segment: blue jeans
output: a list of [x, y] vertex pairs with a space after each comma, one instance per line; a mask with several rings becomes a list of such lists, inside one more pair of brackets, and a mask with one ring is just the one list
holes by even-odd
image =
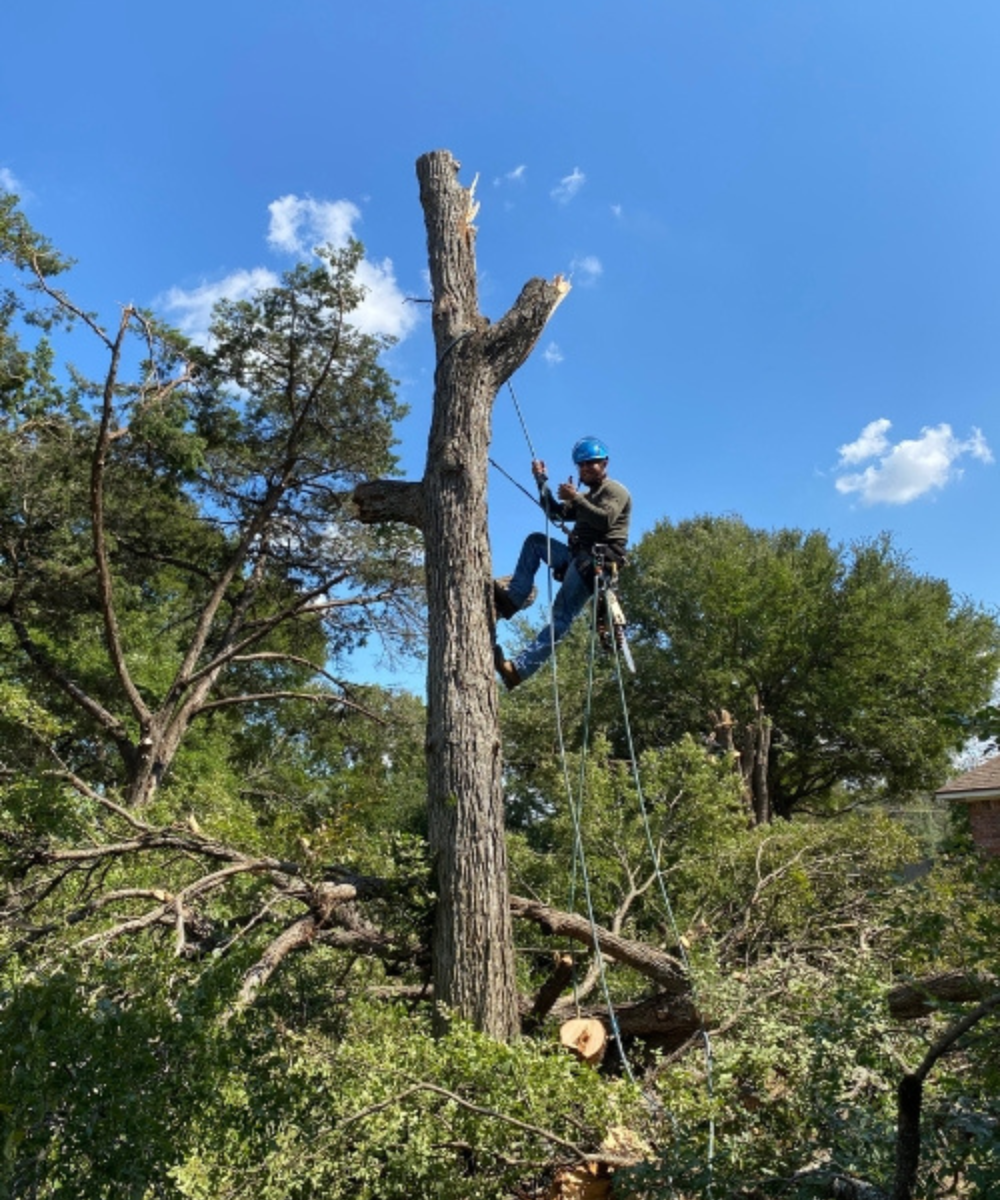
[[568, 545], [540, 533], [533, 533], [525, 540], [514, 573], [508, 586], [508, 595], [519, 606], [529, 595], [538, 567], [544, 562], [557, 571], [565, 567], [565, 576], [554, 600], [551, 623], [538, 634], [532, 643], [512, 661], [522, 681], [534, 674], [549, 658], [554, 644], [560, 641], [591, 596], [591, 589], [581, 576]]

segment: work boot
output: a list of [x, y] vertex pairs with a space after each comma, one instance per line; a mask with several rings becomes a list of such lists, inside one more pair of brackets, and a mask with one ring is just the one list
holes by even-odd
[[530, 606], [534, 601], [537, 595], [537, 589], [533, 586], [526, 600], [519, 604], [515, 602], [508, 591], [508, 586], [512, 576], [506, 576], [493, 580], [493, 590], [494, 606], [497, 618], [509, 620], [519, 611]]
[[495, 667], [508, 691], [517, 686], [522, 680], [513, 662], [507, 659], [501, 646], [494, 645], [494, 661]]
[[493, 580], [493, 595], [496, 614], [498, 619], [510, 619], [515, 615], [519, 607], [510, 596], [508, 590], [497, 580]]

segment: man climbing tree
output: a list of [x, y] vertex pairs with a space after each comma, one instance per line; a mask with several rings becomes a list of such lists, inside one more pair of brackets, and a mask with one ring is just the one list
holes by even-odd
[[631, 512], [631, 495], [622, 484], [608, 477], [608, 449], [601, 439], [587, 435], [573, 446], [572, 458], [579, 471], [579, 481], [588, 488], [586, 495], [578, 491], [571, 478], [558, 486], [558, 501], [547, 486], [546, 463], [536, 460], [531, 467], [541, 491], [541, 504], [548, 516], [560, 522], [574, 520], [567, 544], [536, 531], [525, 540], [512, 578], [506, 587], [494, 581], [494, 594], [497, 616], [509, 619], [527, 603], [535, 574], [542, 561], [548, 564], [562, 584], [553, 604], [552, 620], [513, 661], [507, 659], [499, 645], [495, 647], [495, 665], [508, 691], [536, 672], [549, 657], [593, 592], [595, 581], [594, 549], [599, 545], [605, 545], [615, 566], [624, 562]]

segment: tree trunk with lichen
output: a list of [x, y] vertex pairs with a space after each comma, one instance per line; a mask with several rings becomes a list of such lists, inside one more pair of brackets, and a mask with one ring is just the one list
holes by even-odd
[[487, 472], [492, 410], [497, 390], [525, 360], [569, 286], [562, 279], [528, 281], [512, 308], [493, 326], [478, 311], [475, 256], [474, 187], [466, 189], [458, 181], [459, 165], [448, 151], [434, 151], [417, 160], [417, 173], [427, 232], [436, 361], [434, 402], [425, 473], [420, 483], [376, 481], [358, 486], [354, 497], [362, 521], [398, 520], [420, 527], [424, 535], [429, 628], [427, 737], [429, 826], [438, 895], [433, 943], [435, 1001], [471, 1021], [481, 1030], [506, 1040], [519, 1030], [508, 891], [497, 693], [492, 662], [494, 631], [491, 595], [492, 567], [487, 525]]

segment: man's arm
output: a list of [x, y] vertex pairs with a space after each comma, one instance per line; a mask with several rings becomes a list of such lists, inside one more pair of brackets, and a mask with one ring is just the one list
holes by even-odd
[[630, 502], [630, 495], [624, 486], [614, 481], [607, 481], [598, 491], [596, 497], [577, 493], [573, 502], [577, 519], [584, 519], [591, 528], [602, 535], [607, 533], [617, 522]]
[[544, 461], [535, 459], [532, 463], [532, 472], [539, 489], [541, 506], [548, 516], [557, 520], [565, 520], [570, 514], [566, 505], [556, 500], [547, 484], [547, 471]]

